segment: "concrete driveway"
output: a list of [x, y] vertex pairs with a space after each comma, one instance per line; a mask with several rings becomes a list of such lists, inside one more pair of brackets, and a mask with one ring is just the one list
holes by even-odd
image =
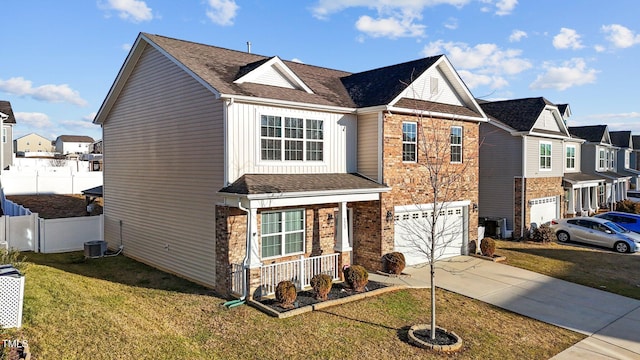
[[[468, 256], [459, 256], [437, 262], [436, 286], [454, 292], [545, 322], [587, 335], [585, 339], [554, 357], [555, 360], [572, 359], [640, 359], [640, 301], [622, 296], [591, 288], [503, 264]], [[429, 275], [429, 266], [420, 268], [408, 268], [404, 271], [412, 276], [408, 278], [394, 279], [394, 282], [416, 287], [428, 287]]]

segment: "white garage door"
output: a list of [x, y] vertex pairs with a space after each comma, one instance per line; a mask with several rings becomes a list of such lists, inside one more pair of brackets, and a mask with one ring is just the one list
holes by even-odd
[[557, 208], [557, 197], [548, 197], [535, 199], [531, 200], [530, 223], [535, 223], [538, 227], [546, 222], [550, 221], [558, 218]]
[[[428, 262], [431, 245], [430, 238], [433, 210], [396, 211], [394, 226], [394, 250], [404, 254], [407, 265], [423, 264]], [[463, 254], [464, 212], [464, 207], [458, 207], [449, 207], [441, 210], [437, 218], [435, 229], [436, 238], [435, 245], [435, 256], [436, 260]]]

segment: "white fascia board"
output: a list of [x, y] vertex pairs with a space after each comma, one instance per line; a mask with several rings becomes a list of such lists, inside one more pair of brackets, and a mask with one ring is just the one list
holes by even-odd
[[258, 209], [262, 208], [281, 207], [298, 206], [345, 202], [375, 201], [380, 199], [380, 193], [392, 190], [389, 188], [370, 190], [361, 190], [357, 192], [347, 190], [319, 192], [289, 193], [247, 195], [241, 194], [219, 193], [225, 200], [225, 204], [235, 206], [240, 203], [247, 208], [254, 208]]
[[[394, 206], [394, 212], [397, 213], [413, 212], [420, 211], [427, 211], [433, 209], [434, 205], [433, 203], [427, 203], [423, 204], [416, 204], [406, 205]], [[472, 202], [469, 200], [461, 200], [463, 201], [443, 202], [445, 203], [439, 202], [438, 206], [443, 209], [459, 207], [464, 206], [469, 206]]]
[[539, 133], [532, 131], [528, 131], [530, 132], [522, 132], [523, 136], [524, 135], [539, 137], [554, 139], [561, 139], [563, 140], [570, 139], [570, 137], [561, 135], [557, 135], [544, 133]]
[[269, 67], [274, 67], [284, 74], [285, 77], [299, 87], [309, 94], [313, 94], [313, 91], [277, 56], [275, 56], [262, 65], [246, 74], [238, 79], [234, 81], [234, 83], [241, 84], [247, 82], [252, 82], [266, 71]]
[[244, 103], [279, 106], [298, 109], [313, 110], [326, 111], [347, 114], [356, 114], [356, 108], [350, 108], [304, 103], [290, 101], [256, 97], [227, 94], [220, 94], [220, 99], [227, 100], [239, 101]]
[[9, 116], [10, 115], [8, 115], [4, 113], [0, 112], [0, 119], [3, 121], [7, 120]]
[[452, 114], [421, 110], [404, 108], [395, 107], [391, 106], [387, 106], [386, 111], [394, 112], [399, 113], [408, 113], [412, 115], [421, 116], [428, 116], [448, 119], [455, 120], [460, 120], [477, 122], [479, 123], [484, 122], [488, 122], [488, 118], [466, 116], [462, 115], [456, 115]]

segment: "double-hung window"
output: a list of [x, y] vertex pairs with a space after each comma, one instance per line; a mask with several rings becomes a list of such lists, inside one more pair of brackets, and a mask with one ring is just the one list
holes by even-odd
[[450, 133], [450, 153], [451, 151], [450, 160], [453, 163], [462, 163], [462, 127], [456, 126], [452, 126]]
[[413, 122], [402, 122], [402, 160], [405, 162], [417, 162], [417, 124]]
[[540, 169], [543, 170], [550, 170], [551, 168], [551, 151], [552, 147], [550, 142], [540, 142], [539, 159], [540, 165]]
[[280, 256], [296, 254], [304, 252], [305, 225], [304, 216], [304, 210], [297, 209], [295, 210], [290, 210], [267, 212], [261, 213], [261, 226], [262, 258], [271, 258]]
[[600, 169], [604, 169], [606, 164], [605, 161], [605, 150], [603, 149], [599, 149], [599, 167]]
[[572, 145], [568, 145], [566, 148], [566, 169], [575, 169], [575, 156], [576, 146]]
[[261, 115], [261, 160], [276, 161], [323, 161], [324, 137], [323, 121], [321, 120], [274, 116], [268, 115]]

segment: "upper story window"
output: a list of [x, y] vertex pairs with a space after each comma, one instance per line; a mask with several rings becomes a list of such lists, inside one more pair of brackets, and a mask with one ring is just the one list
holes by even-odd
[[575, 159], [576, 153], [575, 155], [576, 150], [576, 146], [574, 145], [567, 145], [566, 150], [566, 168], [569, 169], [575, 169]]
[[603, 149], [599, 149], [598, 156], [598, 165], [599, 169], [604, 169], [606, 165], [605, 160], [605, 150]]
[[280, 256], [304, 253], [305, 224], [304, 217], [304, 210], [297, 209], [293, 210], [266, 212], [261, 213], [261, 240], [262, 258], [271, 258]]
[[263, 115], [261, 117], [261, 160], [292, 161], [323, 161], [324, 136], [323, 121], [321, 120]]
[[7, 130], [8, 129], [4, 128], [2, 130], [2, 143], [6, 143], [7, 141]]
[[551, 170], [551, 162], [552, 144], [549, 142], [540, 142], [539, 159], [540, 166], [540, 170]]
[[625, 150], [624, 157], [624, 167], [628, 169], [629, 167], [630, 169], [630, 152], [626, 151]]
[[403, 161], [408, 162], [416, 162], [417, 158], [417, 124], [413, 122], [403, 122], [402, 125], [402, 157]]
[[462, 163], [462, 127], [458, 126], [452, 126], [450, 133], [450, 153], [451, 151], [450, 159], [452, 163]]
[[609, 159], [608, 166], [611, 170], [612, 169], [615, 167], [615, 151], [613, 150], [612, 149], [609, 153]]

